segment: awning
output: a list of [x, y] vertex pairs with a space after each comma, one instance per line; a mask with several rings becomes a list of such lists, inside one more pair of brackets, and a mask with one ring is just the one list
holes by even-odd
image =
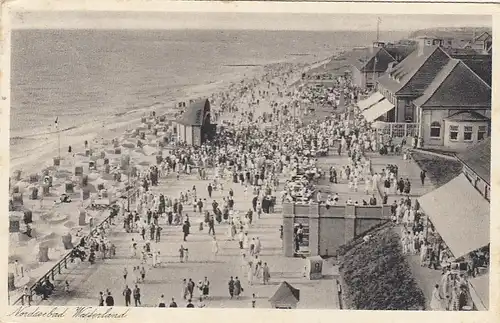
[[380, 116], [394, 108], [394, 105], [386, 99], [383, 99], [383, 100], [377, 103], [368, 109], [362, 112], [362, 114], [368, 122], [372, 122]]
[[361, 111], [363, 111], [367, 109], [384, 98], [384, 97], [380, 92], [376, 92], [372, 94], [372, 95], [365, 99], [358, 102], [357, 104]]
[[472, 278], [469, 278], [469, 290], [473, 301], [475, 306], [479, 311], [484, 310], [489, 310], [489, 274], [485, 274], [480, 276]]
[[456, 258], [463, 256], [490, 243], [490, 204], [480, 194], [462, 173], [446, 184], [435, 190], [417, 199], [425, 213], [430, 219], [437, 231]]

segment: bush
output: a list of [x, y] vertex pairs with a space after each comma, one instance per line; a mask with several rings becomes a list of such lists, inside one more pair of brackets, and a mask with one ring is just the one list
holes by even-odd
[[402, 252], [399, 235], [392, 229], [392, 224], [386, 224], [371, 233], [371, 238], [367, 243], [360, 239], [345, 252], [343, 261], [340, 266], [340, 271], [344, 285], [344, 299], [348, 309], [371, 310], [421, 310], [425, 308], [425, 297], [414, 279], [410, 268]]

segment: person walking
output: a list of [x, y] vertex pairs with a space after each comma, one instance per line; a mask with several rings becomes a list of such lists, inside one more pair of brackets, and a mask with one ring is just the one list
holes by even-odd
[[228, 284], [228, 288], [229, 294], [231, 299], [233, 299], [235, 290], [235, 281], [234, 281], [232, 276], [231, 276], [229, 281]]
[[219, 245], [217, 240], [215, 236], [213, 236], [212, 245], [213, 260], [216, 260], [219, 252]]
[[188, 290], [190, 298], [191, 300], [193, 297], [194, 289], [195, 285], [194, 280], [193, 282], [191, 278], [189, 278], [187, 285], [188, 286]]
[[124, 281], [126, 282], [128, 274], [128, 271], [126, 267], [124, 267], [123, 274]]
[[144, 266], [142, 266], [142, 268], [140, 270], [140, 274], [142, 283], [144, 283], [145, 279], [146, 272]]
[[243, 287], [242, 289], [241, 283], [238, 277], [235, 277], [234, 286], [234, 294], [238, 300], [239, 298], [241, 293], [243, 292]]
[[211, 184], [212, 183], [209, 183], [207, 188], [208, 192], [209, 198], [212, 198], [212, 194], [213, 188]]
[[209, 297], [209, 293], [210, 283], [207, 278], [208, 277], [204, 277], [204, 280], [202, 286], [202, 293], [204, 298], [208, 298]]
[[443, 310], [442, 301], [443, 299], [440, 294], [439, 286], [440, 285], [436, 284], [434, 290], [433, 288], [431, 299], [430, 306], [433, 311], [439, 311]]
[[424, 185], [426, 176], [426, 170], [422, 170], [420, 173], [420, 177], [422, 186]]
[[135, 287], [133, 291], [133, 295], [136, 307], [140, 305], [141, 305], [141, 294], [140, 289], [136, 284]]
[[262, 273], [263, 283], [264, 285], [269, 284], [270, 277], [270, 271], [268, 266], [265, 262], [262, 268]]
[[104, 301], [103, 292], [101, 292], [103, 291], [99, 292], [99, 299], [98, 306], [104, 306]]
[[187, 241], [186, 239], [189, 234], [189, 232], [190, 230], [188, 221], [186, 220], [183, 225], [182, 227], [183, 235], [183, 241]]
[[126, 284], [124, 291], [123, 290], [123, 295], [125, 298], [125, 306], [129, 306], [131, 302], [131, 296], [132, 292], [130, 288]]

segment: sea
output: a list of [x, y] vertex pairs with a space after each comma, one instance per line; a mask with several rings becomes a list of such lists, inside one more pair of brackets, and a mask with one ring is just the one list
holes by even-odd
[[242, 74], [242, 68], [281, 62], [307, 61], [315, 62], [332, 55], [338, 50], [368, 44], [375, 37], [374, 33], [350, 31], [340, 32], [225, 30], [58, 30], [14, 30], [11, 39], [11, 145], [17, 145], [35, 135], [50, 132], [57, 117], [59, 126], [65, 129], [77, 127], [97, 121], [104, 116], [120, 115], [129, 111], [147, 108], [174, 100], [178, 96], [185, 96], [194, 87], [217, 82]]

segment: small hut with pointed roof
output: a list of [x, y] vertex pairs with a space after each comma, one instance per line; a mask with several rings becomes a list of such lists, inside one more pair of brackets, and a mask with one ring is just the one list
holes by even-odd
[[202, 99], [193, 102], [189, 105], [179, 119], [176, 120], [177, 134], [178, 141], [188, 144], [188, 145], [199, 146], [211, 138], [215, 132], [215, 125], [211, 124], [211, 114], [210, 103], [208, 99]]
[[273, 296], [269, 298], [269, 302], [270, 302], [273, 308], [282, 309], [295, 309], [300, 299], [300, 290], [293, 287], [285, 281], [283, 281], [278, 288]]

